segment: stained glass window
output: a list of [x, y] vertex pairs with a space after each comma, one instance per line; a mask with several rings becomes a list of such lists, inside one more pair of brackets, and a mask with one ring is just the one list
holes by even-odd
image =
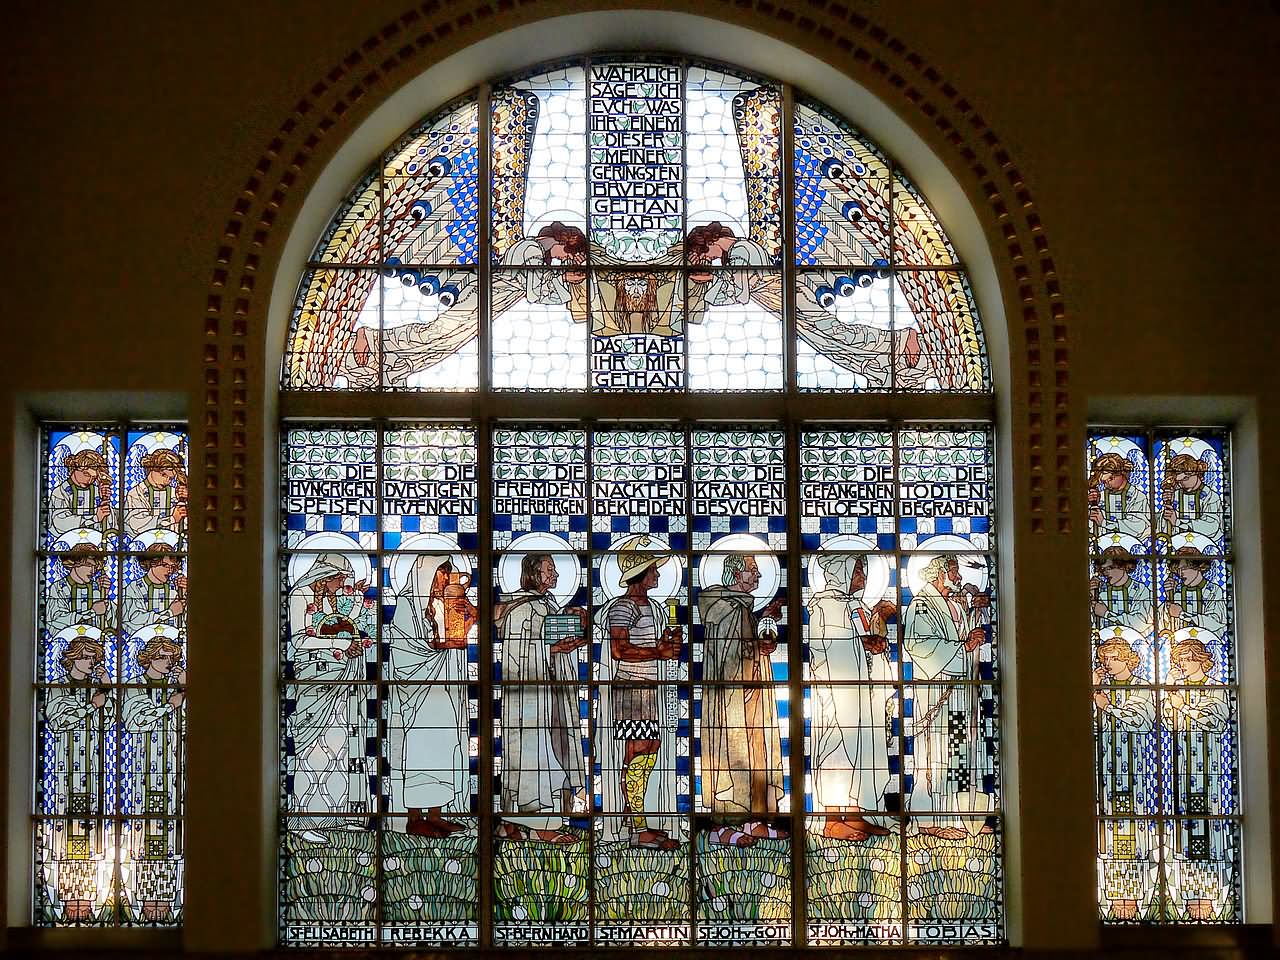
[[41, 432], [41, 504], [37, 542], [40, 591], [35, 649], [36, 772], [34, 806], [35, 882], [34, 921], [37, 926], [170, 926], [182, 922], [187, 578], [188, 438], [184, 426], [168, 423], [45, 424]]
[[[966, 272], [928, 205], [906, 174], [855, 126], [776, 83], [723, 67], [655, 57], [575, 61], [499, 83], [478, 94], [430, 116], [390, 147], [352, 190], [317, 245], [298, 292], [285, 362], [284, 385], [292, 389], [362, 391], [475, 391], [483, 380], [493, 389], [627, 392], [785, 391], [988, 392], [990, 383], [980, 324]], [[488, 223], [481, 228], [480, 190], [487, 190]], [[787, 336], [795, 336], [795, 363], [788, 365]]]
[[1090, 593], [1098, 796], [1098, 899], [1101, 918], [1110, 923], [1240, 923], [1242, 906], [1239, 712], [1232, 595], [1230, 435], [1221, 430], [1093, 427], [1088, 440], [1090, 534], [1092, 538]]
[[[915, 185], [863, 132], [784, 84], [677, 57], [579, 58], [490, 84], [427, 118], [376, 160], [322, 235], [302, 280], [284, 365], [281, 938], [298, 946], [931, 945], [1003, 942], [998, 645], [990, 381], [982, 333], [965, 269]], [[341, 422], [316, 419], [331, 391], [343, 391]], [[882, 393], [875, 411], [857, 394]]]

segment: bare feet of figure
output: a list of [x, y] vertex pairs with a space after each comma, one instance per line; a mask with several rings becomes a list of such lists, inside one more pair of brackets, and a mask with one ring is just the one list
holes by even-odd
[[967, 835], [965, 830], [955, 827], [931, 826], [923, 826], [918, 829], [921, 834], [947, 840], [963, 840]]
[[1134, 920], [1137, 916], [1137, 910], [1138, 904], [1136, 900], [1111, 900], [1113, 918], [1117, 920]]
[[823, 836], [828, 838], [852, 842], [863, 842], [870, 836], [865, 832], [857, 829], [848, 822], [838, 819], [829, 819], [824, 827]]

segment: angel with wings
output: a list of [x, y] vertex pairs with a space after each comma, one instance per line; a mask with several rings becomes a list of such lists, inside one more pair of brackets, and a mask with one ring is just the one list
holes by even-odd
[[[478, 335], [478, 165], [476, 104], [464, 105], [409, 138], [354, 198], [317, 259], [348, 265], [379, 263], [380, 269], [313, 269], [302, 293], [287, 363], [294, 388], [401, 388], [418, 385], [423, 374], [470, 345]], [[816, 111], [802, 106], [797, 112], [795, 146], [796, 254], [800, 269], [795, 294], [796, 331], [802, 342], [867, 389], [982, 389], [984, 382], [981, 335], [961, 273], [935, 269], [955, 259], [930, 213], [910, 210], [915, 195], [869, 146]], [[521, 302], [564, 305], [575, 324], [588, 322], [596, 336], [677, 336], [715, 307], [755, 303], [775, 317], [782, 314], [780, 101], [778, 90], [763, 86], [735, 97], [733, 114], [748, 202], [747, 234], [718, 220], [694, 225], [683, 241], [642, 262], [623, 258], [559, 219], [541, 225], [526, 222], [525, 197], [539, 109], [538, 95], [516, 87], [494, 92], [492, 153], [491, 224], [490, 249], [495, 261], [488, 308], [494, 321]]]

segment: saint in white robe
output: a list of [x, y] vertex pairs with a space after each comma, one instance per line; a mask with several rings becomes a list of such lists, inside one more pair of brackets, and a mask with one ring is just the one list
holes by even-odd
[[[813, 787], [818, 808], [839, 810], [854, 806], [866, 811], [883, 810], [888, 770], [887, 735], [887, 704], [895, 677], [886, 653], [870, 654], [862, 644], [863, 638], [886, 636], [884, 624], [859, 596], [829, 588], [813, 595], [809, 604], [809, 634], [810, 668], [814, 683], [814, 711], [811, 721]], [[829, 681], [864, 681], [863, 685], [825, 685]], [[886, 686], [865, 685], [868, 681]]]
[[553, 596], [531, 590], [519, 590], [498, 607], [496, 622], [502, 642], [502, 680], [524, 683], [502, 687], [503, 704], [501, 730], [503, 751], [502, 802], [505, 812], [528, 812], [529, 816], [504, 816], [508, 820], [534, 830], [556, 829], [563, 824], [567, 798], [585, 788], [585, 771], [579, 722], [578, 651], [550, 653], [551, 641], [544, 637], [545, 618], [561, 612]]
[[976, 622], [960, 595], [945, 599], [935, 586], [927, 582], [914, 596], [903, 618], [903, 645], [912, 662], [913, 679], [919, 684], [909, 689], [914, 701], [910, 723], [914, 733], [914, 779], [909, 806], [915, 810], [933, 810], [943, 815], [931, 818], [932, 825], [960, 827], [972, 832], [980, 825], [969, 819], [945, 816], [951, 813], [987, 813], [991, 808], [991, 796], [986, 790], [988, 777], [994, 775], [993, 758], [988, 756], [981, 733], [980, 685], [968, 681], [976, 680], [976, 653], [963, 648]]

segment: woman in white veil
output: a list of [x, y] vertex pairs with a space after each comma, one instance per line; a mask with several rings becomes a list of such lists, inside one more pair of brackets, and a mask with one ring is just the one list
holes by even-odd
[[[391, 810], [408, 812], [407, 833], [434, 838], [444, 837], [467, 828], [445, 818], [443, 812], [468, 812], [469, 752], [469, 727], [466, 700], [467, 631], [476, 619], [476, 609], [464, 598], [445, 598], [445, 588], [453, 571], [450, 556], [424, 555], [415, 559], [398, 594], [393, 618], [387, 632], [390, 651], [389, 673], [391, 710], [389, 732]], [[445, 603], [464, 603], [464, 617], [451, 636]]]

